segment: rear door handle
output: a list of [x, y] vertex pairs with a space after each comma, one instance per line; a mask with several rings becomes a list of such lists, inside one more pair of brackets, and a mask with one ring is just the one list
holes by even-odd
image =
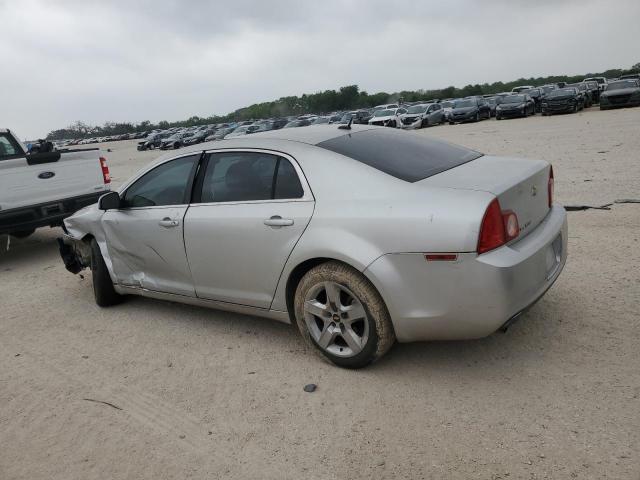
[[180, 224], [179, 220], [175, 220], [168, 218], [170, 217], [166, 217], [159, 221], [159, 225], [166, 228], [170, 228], [178, 226]]
[[290, 226], [294, 224], [294, 220], [292, 219], [285, 219], [278, 215], [276, 215], [264, 220], [264, 224], [268, 226], [275, 227], [277, 227]]

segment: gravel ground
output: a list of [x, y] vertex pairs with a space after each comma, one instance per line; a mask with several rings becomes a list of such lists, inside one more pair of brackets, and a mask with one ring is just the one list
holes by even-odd
[[[306, 349], [291, 326], [256, 318], [134, 297], [120, 306], [103, 310], [94, 305], [89, 274], [75, 277], [64, 270], [54, 240], [61, 231], [47, 228], [22, 241], [13, 238], [8, 252], [5, 237], [0, 238], [0, 479], [171, 479], [175, 478], [292, 479], [384, 478], [519, 479], [640, 479], [640, 361], [638, 308], [640, 297], [640, 204], [618, 204], [609, 211], [570, 212], [569, 259], [563, 274], [548, 294], [509, 331], [476, 341], [396, 345], [383, 360], [366, 370], [350, 371], [330, 367]], [[420, 131], [489, 153], [543, 158], [554, 163], [557, 201], [566, 204], [603, 204], [621, 198], [640, 198], [640, 109], [629, 109], [436, 127]], [[116, 185], [158, 154], [154, 152], [136, 153], [134, 141], [107, 144], [110, 165]], [[308, 382], [319, 385], [314, 394], [302, 391]]]

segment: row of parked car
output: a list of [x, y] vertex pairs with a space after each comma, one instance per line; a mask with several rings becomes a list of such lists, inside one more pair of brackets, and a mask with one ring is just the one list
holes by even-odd
[[498, 120], [517, 117], [525, 117], [539, 113], [545, 115], [576, 112], [597, 104], [603, 109], [630, 106], [640, 106], [640, 74], [629, 74], [613, 80], [600, 77], [585, 78], [582, 82], [571, 84], [561, 83], [538, 86], [526, 85], [514, 87], [511, 92], [480, 96], [419, 102], [403, 102], [379, 105], [371, 109], [363, 109], [319, 115], [308, 114], [304, 115], [187, 127], [180, 127], [119, 135], [61, 142], [55, 145], [59, 148], [70, 145], [103, 142], [115, 140], [144, 139], [138, 144], [138, 150], [159, 149], [175, 149], [194, 144], [283, 128], [291, 128], [322, 124], [339, 124], [356, 123], [408, 129], [414, 129], [447, 123], [452, 124], [478, 121], [494, 117]]

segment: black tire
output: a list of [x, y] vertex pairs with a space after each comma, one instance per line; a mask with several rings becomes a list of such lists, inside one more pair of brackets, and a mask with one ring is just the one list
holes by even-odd
[[91, 265], [94, 294], [96, 304], [101, 307], [106, 307], [118, 304], [123, 300], [123, 296], [117, 293], [114, 288], [111, 278], [96, 240], [92, 238], [91, 245]]
[[479, 113], [476, 113], [475, 117], [474, 118], [474, 122], [478, 122], [480, 120]]
[[[395, 335], [389, 313], [382, 298], [371, 282], [363, 275], [352, 267], [337, 261], [329, 261], [313, 268], [304, 275], [297, 286], [294, 301], [294, 310], [297, 326], [303, 338], [319, 355], [335, 365], [345, 368], [362, 368], [381, 358], [393, 345], [395, 341]], [[360, 322], [366, 322], [368, 333], [366, 341], [357, 354], [350, 356], [338, 356], [321, 347], [313, 337], [305, 316], [305, 301], [308, 295], [327, 281], [346, 289], [363, 308], [366, 315]], [[335, 344], [326, 347], [335, 348], [342, 336], [338, 332]], [[329, 311], [329, 318], [324, 319], [325, 325], [333, 320]], [[324, 321], [319, 317], [311, 317], [313, 321], [319, 322]], [[325, 304], [331, 305], [328, 294]], [[343, 289], [340, 294], [346, 294]], [[346, 342], [342, 339], [347, 350]]]
[[27, 230], [24, 230], [11, 232], [10, 235], [16, 238], [26, 238], [35, 232], [35, 229], [31, 229]]

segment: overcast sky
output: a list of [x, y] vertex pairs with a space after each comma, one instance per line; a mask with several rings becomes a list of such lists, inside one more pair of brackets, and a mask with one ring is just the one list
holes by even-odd
[[574, 74], [629, 66], [640, 61], [638, 30], [640, 0], [487, 0], [433, 1], [321, 0], [129, 1], [111, 0], [0, 0], [0, 126], [14, 129], [25, 138], [35, 138], [79, 120], [98, 125], [106, 121], [179, 120], [194, 115], [224, 114], [252, 103], [355, 84], [369, 92], [426, 89], [555, 74]]

